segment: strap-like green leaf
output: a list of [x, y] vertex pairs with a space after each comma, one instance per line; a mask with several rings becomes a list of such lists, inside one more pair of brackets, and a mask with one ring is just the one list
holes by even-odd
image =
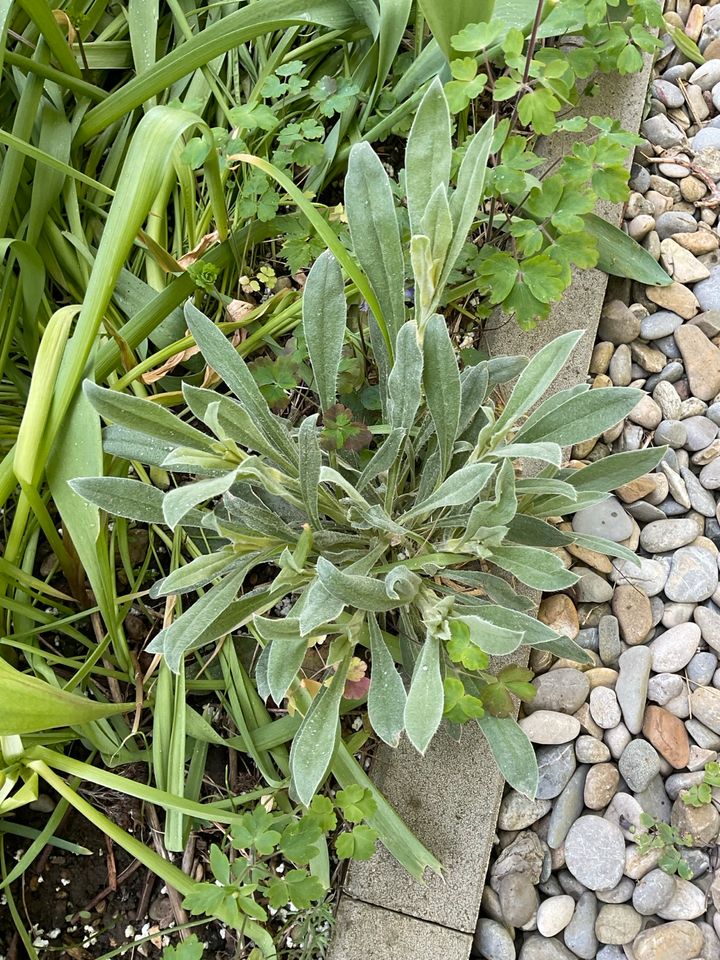
[[405, 160], [408, 210], [412, 234], [421, 234], [420, 224], [431, 196], [440, 184], [447, 186], [449, 181], [452, 153], [450, 126], [450, 113], [440, 80], [436, 78], [428, 88], [420, 103], [408, 137]]
[[257, 616], [253, 619], [255, 628], [264, 641], [271, 646], [267, 661], [267, 679], [268, 687], [275, 703], [280, 705], [303, 662], [307, 649], [307, 638], [301, 635], [299, 620], [295, 617], [287, 617], [280, 619]]
[[202, 450], [210, 450], [211, 439], [158, 404], [129, 394], [103, 388], [86, 379], [84, 386], [85, 393], [95, 410], [108, 422], [137, 431], [166, 443]]
[[514, 719], [510, 718], [498, 718], [487, 714], [477, 721], [486, 738], [501, 773], [511, 787], [520, 793], [530, 798], [534, 798], [537, 792], [539, 776], [537, 762], [533, 745]]
[[231, 487], [235, 480], [237, 472], [233, 470], [223, 475], [204, 479], [172, 489], [165, 494], [163, 501], [163, 513], [167, 524], [171, 529], [175, 528], [191, 509], [208, 500], [225, 493]]
[[412, 427], [421, 401], [422, 393], [423, 354], [418, 341], [417, 324], [413, 321], [404, 324], [399, 330], [396, 341], [395, 361], [388, 378], [388, 409], [392, 426], [408, 430]]
[[265, 432], [286, 456], [295, 459], [295, 452], [283, 423], [273, 416], [253, 377], [245, 363], [220, 330], [189, 301], [185, 304], [185, 319], [190, 331], [201, 350], [206, 361], [228, 385], [257, 427]]
[[515, 443], [551, 442], [565, 446], [579, 443], [602, 434], [606, 430], [622, 421], [642, 397], [643, 391], [633, 388], [612, 387], [589, 390], [571, 398], [546, 415], [539, 418], [530, 426], [522, 428], [514, 439]]
[[524, 633], [496, 625], [475, 616], [459, 616], [454, 619], [461, 621], [469, 629], [471, 641], [483, 651], [493, 656], [509, 654], [518, 648], [523, 641]]
[[309, 272], [303, 293], [302, 306], [303, 325], [310, 359], [315, 379], [315, 385], [322, 411], [326, 411], [335, 403], [337, 378], [345, 335], [347, 310], [341, 269], [335, 257], [328, 251], [324, 251], [318, 258]]
[[382, 309], [391, 339], [395, 339], [404, 322], [405, 314], [404, 300], [405, 268], [399, 228], [390, 181], [381, 161], [369, 143], [360, 141], [351, 148], [344, 189], [345, 205], [355, 254], [375, 293]]
[[372, 662], [372, 672], [367, 701], [369, 719], [374, 730], [383, 741], [393, 747], [397, 747], [404, 727], [404, 714], [407, 697], [405, 687], [373, 614], [368, 614], [368, 624]]
[[494, 473], [495, 465], [488, 463], [474, 463], [461, 468], [449, 476], [431, 496], [403, 515], [402, 520], [406, 520], [416, 516], [429, 513], [440, 508], [465, 504], [477, 498]]
[[544, 590], [559, 590], [577, 583], [578, 576], [566, 570], [559, 558], [550, 552], [532, 547], [503, 545], [493, 548], [492, 562], [515, 576], [528, 586]]
[[322, 462], [322, 454], [317, 435], [317, 414], [305, 419], [298, 433], [298, 448], [299, 480], [302, 497], [313, 527], [317, 530], [321, 530], [321, 523], [318, 510], [318, 494]]
[[423, 379], [428, 407], [435, 427], [441, 458], [441, 475], [444, 476], [448, 470], [459, 425], [461, 394], [460, 378], [454, 350], [443, 317], [435, 313], [428, 321], [423, 343], [424, 364]]
[[484, 187], [488, 165], [488, 159], [494, 131], [494, 119], [490, 117], [468, 143], [457, 177], [457, 186], [450, 200], [450, 208], [454, 225], [454, 234], [439, 283], [440, 291], [444, 288], [460, 254], [484, 196]]
[[127, 478], [107, 477], [90, 477], [71, 480], [70, 485], [77, 494], [112, 515], [147, 523], [164, 524], [163, 503], [164, 496], [161, 490], [137, 480]]
[[564, 481], [578, 491], [602, 491], [608, 493], [655, 468], [663, 457], [666, 447], [657, 447], [642, 450], [621, 452], [599, 460], [579, 470], [568, 470], [562, 474]]
[[389, 597], [384, 581], [357, 574], [344, 573], [325, 558], [319, 556], [316, 565], [317, 574], [322, 584], [332, 596], [357, 609], [373, 612], [385, 612], [397, 608], [401, 601]]
[[515, 421], [534, 406], [543, 395], [562, 369], [584, 332], [579, 329], [559, 336], [537, 352], [521, 373], [500, 417], [496, 423], [493, 432], [494, 436], [501, 436], [512, 426]]
[[440, 640], [435, 636], [428, 634], [415, 665], [404, 711], [404, 725], [408, 738], [416, 749], [424, 755], [441, 722], [444, 705], [444, 696], [443, 683], [440, 668]]
[[307, 807], [327, 774], [337, 742], [339, 731], [339, 708], [346, 680], [350, 659], [349, 654], [339, 665], [328, 688], [323, 686], [313, 701], [293, 741], [290, 756], [290, 764], [293, 787], [301, 803]]

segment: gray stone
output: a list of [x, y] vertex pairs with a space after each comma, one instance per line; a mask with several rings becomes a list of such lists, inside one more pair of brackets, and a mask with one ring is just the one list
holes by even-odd
[[546, 898], [540, 905], [536, 919], [538, 932], [543, 936], [550, 938], [561, 932], [568, 924], [572, 918], [575, 906], [575, 902], [571, 896], [564, 894]]
[[694, 609], [693, 617], [695, 621], [700, 628], [703, 641], [709, 646], [716, 650], [720, 651], [720, 617], [717, 613], [705, 606], [699, 606]]
[[684, 681], [682, 677], [674, 673], [660, 673], [650, 679], [648, 685], [647, 697], [650, 701], [663, 706], [673, 699], [681, 694], [684, 688]]
[[610, 751], [604, 742], [591, 735], [581, 735], [576, 741], [575, 745], [576, 757], [579, 762], [585, 764], [593, 764], [605, 762], [610, 759]]
[[658, 868], [650, 871], [638, 881], [634, 891], [632, 900], [635, 910], [643, 916], [652, 916], [669, 903], [673, 896], [675, 891], [674, 877]]
[[657, 638], [649, 645], [652, 656], [652, 670], [658, 673], [676, 673], [688, 664], [696, 652], [700, 642], [701, 634], [700, 628], [694, 623], [681, 623], [673, 627]]
[[686, 546], [677, 550], [673, 557], [669, 576], [665, 586], [665, 593], [668, 599], [680, 602], [700, 602], [709, 598], [718, 587], [718, 570], [716, 558], [709, 550], [696, 546]]
[[695, 70], [690, 78], [690, 82], [698, 86], [703, 90], [709, 90], [717, 84], [720, 80], [720, 59], [709, 59]]
[[539, 771], [539, 782], [536, 797], [540, 799], [552, 799], [560, 795], [570, 779], [576, 767], [576, 762], [573, 743], [569, 743], [561, 745], [544, 746], [537, 749], [536, 753]]
[[687, 666], [686, 672], [691, 683], [704, 686], [711, 684], [713, 675], [717, 669], [718, 659], [713, 653], [707, 652], [700, 652], [695, 654]]
[[619, 659], [619, 675], [616, 685], [616, 695], [621, 708], [624, 722], [629, 732], [633, 734], [638, 734], [642, 728], [643, 718], [652, 658], [648, 647], [638, 646], [626, 650]]
[[689, 921], [672, 921], [645, 930], [638, 935], [633, 942], [634, 960], [693, 960], [698, 957], [703, 945], [703, 935], [696, 925]]
[[679, 145], [683, 143], [684, 137], [680, 130], [666, 117], [662, 115], [657, 115], [644, 121], [641, 128], [643, 134], [651, 143], [664, 149]]
[[681, 476], [685, 484], [692, 509], [704, 516], [711, 519], [715, 514], [715, 504], [714, 497], [705, 489], [692, 471], [689, 468], [681, 467]]
[[[647, 597], [652, 597], [661, 593], [666, 583], [669, 572], [669, 564], [660, 560], [644, 557], [637, 557], [638, 563], [623, 559], [616, 559], [612, 561], [613, 565], [612, 581], [616, 583], [623, 583], [638, 587]], [[657, 521], [662, 524], [668, 521]]]
[[684, 518], [682, 519], [671, 519], [653, 522], [644, 527], [640, 535], [640, 544], [642, 548], [650, 553], [663, 553], [675, 550], [691, 543], [697, 536], [698, 532], [696, 523], [690, 519]]
[[[519, 721], [520, 727], [532, 743], [545, 745], [562, 744], [575, 739], [580, 731], [580, 722], [575, 717], [565, 713], [547, 710], [538, 710]], [[699, 640], [699, 628], [696, 628], [698, 633]]]
[[639, 336], [641, 328], [641, 319], [623, 303], [617, 299], [604, 304], [598, 329], [598, 335], [600, 339], [617, 345], [631, 342]]
[[708, 490], [715, 490], [720, 488], [720, 457], [714, 459], [702, 469], [699, 475], [699, 480], [703, 487]]
[[626, 840], [631, 841], [635, 838], [636, 832], [642, 828], [640, 819], [643, 811], [638, 801], [630, 794], [620, 791], [613, 797], [604, 814], [604, 819], [618, 827]]
[[581, 566], [576, 566], [571, 569], [580, 579], [574, 587], [576, 599], [579, 603], [604, 603], [612, 599], [613, 591], [612, 587], [605, 579], [589, 568]]
[[605, 904], [600, 909], [595, 926], [595, 932], [600, 943], [607, 944], [621, 945], [630, 943], [640, 931], [642, 924], [642, 918], [629, 904]]
[[717, 435], [719, 427], [708, 418], [703, 416], [692, 416], [682, 420], [687, 432], [686, 449], [695, 452], [708, 446]]
[[652, 745], [645, 740], [634, 740], [625, 748], [618, 765], [620, 773], [632, 791], [644, 791], [660, 771], [661, 767], [660, 757]]
[[503, 798], [498, 817], [498, 828], [507, 831], [523, 830], [535, 823], [550, 811], [552, 804], [550, 800], [539, 800], [529, 798], [512, 790]]
[[515, 960], [516, 956], [515, 944], [509, 932], [501, 923], [491, 919], [481, 918], [478, 923], [473, 943], [474, 952], [485, 960]]
[[633, 793], [634, 797], [646, 813], [666, 822], [670, 819], [672, 804], [666, 792], [662, 775], [657, 775], [644, 790]]
[[691, 138], [690, 143], [692, 148], [696, 153], [702, 150], [709, 149], [716, 149], [720, 148], [720, 130], [710, 127], [705, 127], [699, 131], [696, 135]]
[[691, 714], [694, 719], [699, 721], [716, 734], [720, 734], [720, 691], [712, 687], [698, 687], [690, 693]]
[[696, 885], [679, 877], [675, 877], [675, 888], [672, 899], [657, 911], [657, 915], [665, 920], [695, 920], [706, 912], [706, 900], [705, 893]]
[[675, 234], [680, 233], [691, 232], [697, 229], [697, 223], [693, 215], [688, 213], [678, 212], [673, 210], [662, 214], [656, 218], [656, 230], [661, 240], [669, 238]]
[[573, 954], [556, 938], [547, 939], [538, 934], [532, 934], [525, 940], [518, 956], [518, 960], [576, 960]]
[[601, 618], [598, 625], [598, 649], [600, 657], [604, 665], [614, 667], [617, 663], [623, 649], [619, 633], [619, 627], [617, 618], [613, 616], [608, 615]]
[[634, 883], [630, 878], [623, 876], [617, 885], [609, 890], [605, 891], [597, 891], [596, 895], [598, 900], [603, 903], [614, 904], [626, 903], [631, 901], [634, 887]]
[[653, 397], [659, 404], [663, 413], [664, 420], [674, 420], [678, 419], [681, 407], [681, 402], [678, 394], [674, 387], [668, 381], [662, 380], [653, 388]]
[[590, 508], [586, 508], [578, 511], [573, 515], [572, 524], [574, 532], [582, 534], [605, 537], [615, 542], [625, 541], [632, 534], [633, 528], [632, 521], [617, 498], [610, 495], [605, 501]]
[[[703, 311], [716, 310], [720, 308], [720, 270], [716, 267], [711, 270], [710, 277], [697, 283], [694, 288], [694, 292], [700, 306]], [[720, 130], [716, 130], [714, 135], [720, 140]]]
[[679, 449], [684, 446], [687, 438], [687, 432], [683, 423], [678, 420], [663, 420], [658, 426], [655, 431], [653, 441], [656, 446], [667, 445], [674, 449]]
[[563, 938], [566, 945], [579, 960], [594, 960], [599, 946], [595, 934], [595, 922], [598, 910], [597, 898], [593, 892], [588, 891], [579, 896], [572, 919], [564, 931]]
[[[684, 98], [678, 86], [666, 80], [658, 79], [652, 82], [651, 87], [652, 96], [657, 99], [666, 106], [672, 108], [682, 107], [684, 104]], [[699, 84], [703, 90], [702, 84]], [[720, 80], [720, 75], [717, 79]]]
[[618, 826], [598, 816], [590, 815], [581, 817], [571, 826], [565, 841], [565, 854], [567, 867], [574, 877], [591, 890], [605, 890], [615, 886], [622, 878], [625, 853], [625, 841]]
[[715, 750], [720, 750], [720, 735], [711, 730], [704, 724], [695, 719], [689, 719], [685, 721], [686, 730], [695, 743], [702, 749]]
[[556, 711], [571, 714], [580, 708], [586, 701], [590, 688], [590, 682], [582, 671], [572, 668], [559, 668], [537, 676], [532, 682], [536, 690], [536, 694], [532, 701], [524, 705], [525, 712], [529, 714], [539, 709]]
[[547, 830], [547, 843], [552, 851], [561, 847], [572, 824], [582, 812], [585, 785], [589, 770], [587, 766], [581, 766], [575, 770], [562, 792], [554, 802]]
[[621, 720], [621, 710], [614, 690], [603, 686], [598, 686], [590, 691], [590, 712], [593, 719], [602, 730], [611, 729], [619, 724]]

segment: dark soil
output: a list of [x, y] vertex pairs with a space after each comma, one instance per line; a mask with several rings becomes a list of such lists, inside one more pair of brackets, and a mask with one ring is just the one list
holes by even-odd
[[[12, 893], [18, 910], [40, 959], [71, 958], [75, 960], [94, 960], [123, 945], [129, 947], [122, 956], [159, 958], [165, 945], [178, 942], [179, 934], [173, 931], [174, 921], [172, 906], [161, 881], [77, 814], [71, 811], [56, 834], [64, 839], [82, 845], [93, 852], [90, 856], [81, 856], [48, 846], [21, 880], [13, 884]], [[225, 960], [235, 955], [236, 945], [219, 923], [213, 922], [193, 929], [201, 941], [208, 944], [205, 956]], [[29, 956], [16, 931], [9, 908], [3, 901], [0, 911], [0, 958], [7, 960], [25, 960]], [[128, 798], [107, 798], [103, 811], [122, 826], [136, 833], [146, 831], [139, 823], [140, 811]], [[6, 835], [4, 847], [8, 865], [27, 848], [29, 841]], [[17, 819], [22, 825], [41, 827], [44, 814], [20, 810]], [[135, 939], [155, 934], [151, 940], [133, 945]]]

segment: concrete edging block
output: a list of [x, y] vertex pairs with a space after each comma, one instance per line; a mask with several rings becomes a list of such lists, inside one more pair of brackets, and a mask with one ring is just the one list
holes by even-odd
[[[459, 743], [440, 733], [423, 759], [405, 742], [396, 751], [380, 745], [371, 771], [375, 783], [419, 837], [444, 865], [444, 878], [429, 876], [423, 884], [410, 877], [382, 847], [370, 861], [350, 864], [339, 902], [336, 930], [327, 960], [436, 960], [467, 960], [479, 912], [484, 880], [495, 834], [495, 826], [504, 783], [480, 730], [467, 726]], [[556, 391], [585, 381], [608, 280], [601, 271], [576, 271], [571, 287], [546, 320], [530, 333], [520, 330], [513, 321], [500, 322], [486, 331], [485, 344], [491, 356], [533, 353], [562, 333], [581, 328], [587, 332], [551, 390]], [[595, 114], [617, 118], [625, 129], [636, 133], [641, 123], [651, 68], [649, 57], [642, 72], [628, 77], [601, 77], [599, 94], [586, 103], [587, 115]], [[550, 162], [568, 153], [577, 135], [565, 134], [546, 141], [543, 152]], [[597, 214], [618, 226], [623, 206], [601, 202]], [[361, 921], [369, 926], [355, 927]]]

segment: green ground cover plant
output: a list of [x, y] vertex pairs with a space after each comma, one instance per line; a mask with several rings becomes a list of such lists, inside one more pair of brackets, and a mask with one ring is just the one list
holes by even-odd
[[[595, 201], [625, 196], [624, 161], [633, 139], [602, 118], [569, 116], [599, 71], [637, 69], [659, 23], [656, 5], [471, 0], [453, 5], [409, 0], [223, 3], [11, 0], [0, 4], [0, 267], [0, 501], [3, 511], [1, 695], [0, 742], [0, 858], [12, 921], [30, 958], [38, 955], [14, 888], [73, 808], [180, 893], [190, 914], [225, 917], [248, 947], [269, 956], [304, 923], [293, 958], [327, 940], [327, 894], [342, 859], [369, 856], [378, 837], [415, 877], [441, 865], [410, 833], [367, 776], [364, 760], [376, 737], [394, 744], [405, 734], [422, 753], [440, 723], [479, 722], [511, 782], [533, 792], [532, 754], [511, 717], [513, 698], [529, 695], [527, 672], [490, 666], [489, 658], [528, 643], [581, 655], [533, 619], [514, 579], [547, 588], [568, 578], [548, 550], [569, 540], [547, 520], [587, 505], [653, 465], [635, 454], [578, 471], [561, 468], [560, 449], [617, 422], [635, 402], [634, 392], [569, 391], [527, 416], [575, 345], [568, 337], [544, 354], [547, 371], [516, 357], [489, 361], [475, 348], [482, 321], [498, 304], [526, 327], [542, 319], [567, 286], [572, 266], [598, 266], [658, 284], [669, 279], [646, 252], [591, 214]], [[208, 839], [207, 872], [221, 882], [213, 894], [107, 816], [79, 785], [130, 797], [164, 812], [163, 850], [181, 853], [196, 832]], [[59, 802], [14, 864], [4, 854], [27, 806], [48, 789]], [[247, 789], [209, 788], [206, 758], [216, 749], [240, 756]], [[543, 169], [537, 137], [557, 131], [585, 133], [558, 169]], [[280, 840], [258, 850], [242, 817], [267, 817]], [[282, 922], [272, 912], [285, 894], [310, 904]], [[512, 464], [528, 455], [541, 464], [537, 477], [517, 476]], [[282, 839], [301, 823], [306, 847]], [[458, 331], [473, 343], [457, 362]], [[276, 881], [276, 865], [286, 863], [285, 885]]]

